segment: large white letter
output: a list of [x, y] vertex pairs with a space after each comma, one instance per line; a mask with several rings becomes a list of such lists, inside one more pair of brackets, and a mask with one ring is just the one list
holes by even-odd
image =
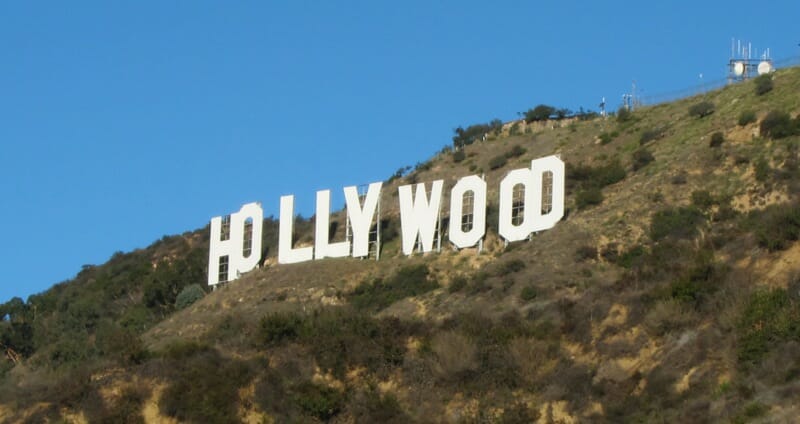
[[440, 209], [443, 180], [438, 180], [433, 182], [430, 202], [427, 196], [424, 183], [417, 184], [413, 201], [412, 198], [412, 185], [399, 186], [402, 238], [402, 246], [404, 254], [411, 255], [418, 235], [424, 252], [432, 251], [435, 232], [439, 216]]
[[[512, 171], [501, 181], [500, 188], [499, 211], [499, 225], [498, 223], [499, 234], [506, 240], [510, 242], [522, 240], [528, 237], [533, 230], [534, 205], [529, 204], [529, 200], [536, 198], [536, 193], [532, 171], [528, 169], [518, 169]], [[521, 184], [524, 188], [523, 206], [523, 214], [522, 221], [518, 226], [512, 223], [514, 202], [513, 195], [514, 187]], [[541, 205], [541, 199], [537, 204]]]
[[[465, 177], [460, 179], [451, 191], [450, 204], [450, 214], [449, 237], [451, 242], [458, 248], [465, 248], [475, 246], [485, 234], [486, 224], [486, 182], [476, 175]], [[472, 214], [472, 228], [466, 233], [462, 227], [463, 205], [463, 201], [464, 195], [468, 192], [472, 192], [473, 199], [472, 210], [465, 213]]]
[[[531, 166], [534, 179], [534, 186], [540, 189], [540, 194], [534, 197], [537, 201], [533, 210], [534, 218], [532, 231], [540, 231], [549, 229], [553, 227], [563, 218], [564, 212], [565, 180], [565, 166], [563, 161], [555, 155], [533, 160]], [[541, 205], [542, 199], [542, 195], [545, 191], [543, 185], [543, 176], [545, 172], [550, 172], [552, 176], [552, 207], [550, 211], [543, 215]]]
[[[369, 255], [369, 233], [375, 213], [380, 197], [382, 182], [376, 182], [369, 185], [363, 208], [360, 204], [358, 192], [356, 186], [345, 187], [344, 192], [346, 200], [347, 211], [352, 231], [352, 257], [363, 257]], [[381, 225], [378, 221], [375, 225]]]
[[348, 256], [349, 252], [349, 241], [333, 243], [329, 243], [330, 235], [330, 190], [317, 191], [316, 198], [316, 219], [315, 242], [315, 259], [321, 259], [327, 257], [341, 257]]
[[[210, 226], [210, 237], [208, 275], [208, 285], [213, 286], [221, 282], [227, 282], [237, 279], [240, 274], [250, 271], [257, 266], [261, 256], [261, 250], [263, 215], [263, 211], [259, 203], [250, 203], [243, 206], [238, 213], [232, 214], [224, 221], [225, 231], [223, 231], [223, 217], [213, 217]], [[246, 225], [249, 221], [249, 228], [246, 235]]]
[[307, 261], [313, 259], [313, 247], [308, 247], [293, 249], [293, 225], [295, 217], [294, 214], [294, 195], [281, 196], [280, 203], [279, 243], [278, 263], [287, 264]]

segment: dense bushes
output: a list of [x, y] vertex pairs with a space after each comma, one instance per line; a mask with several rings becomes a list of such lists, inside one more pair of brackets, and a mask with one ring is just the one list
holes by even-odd
[[790, 244], [800, 238], [800, 207], [796, 204], [784, 204], [782, 205], [771, 205], [760, 212], [752, 212], [749, 218], [757, 239], [760, 246], [764, 247], [771, 251], [774, 251], [786, 249]]
[[500, 276], [504, 276], [521, 271], [523, 269], [527, 266], [524, 261], [520, 259], [513, 259], [503, 263], [497, 267], [495, 275]]
[[752, 294], [740, 318], [738, 325], [739, 336], [738, 347], [738, 360], [745, 364], [757, 362], [761, 359], [772, 349], [781, 343], [791, 340], [800, 343], [800, 325], [796, 325], [800, 317], [800, 307], [796, 299], [791, 298], [785, 289], [764, 290], [758, 291]]
[[800, 134], [800, 118], [792, 119], [788, 113], [777, 111], [770, 111], [761, 122], [760, 127], [760, 132], [761, 136], [774, 139], [778, 139], [795, 135]]
[[746, 110], [741, 112], [738, 118], [737, 122], [739, 126], [745, 126], [749, 124], [757, 121], [756, 113], [750, 110]]
[[655, 128], [646, 130], [641, 134], [639, 142], [641, 146], [642, 145], [646, 144], [652, 141], [657, 140], [663, 137], [666, 132], [666, 128]]
[[626, 176], [626, 171], [618, 161], [612, 161], [605, 164], [594, 166], [581, 164], [573, 165], [568, 164], [567, 177], [571, 180], [570, 182], [582, 187], [596, 187], [601, 188], [622, 181]]
[[498, 155], [500, 156], [496, 156], [489, 160], [488, 165], [489, 169], [492, 170], [498, 169], [506, 165], [507, 161], [507, 159], [506, 155]]
[[633, 162], [633, 167], [634, 171], [637, 171], [655, 160], [655, 159], [651, 152], [645, 148], [642, 148], [635, 150], [632, 156]]
[[348, 297], [353, 306], [359, 309], [364, 309], [376, 311], [384, 308], [399, 300], [412, 296], [416, 296], [438, 288], [439, 284], [429, 278], [429, 272], [426, 265], [415, 265], [401, 268], [388, 279], [378, 279], [360, 284]]
[[339, 390], [310, 382], [302, 382], [294, 387], [292, 399], [303, 412], [307, 415], [322, 421], [326, 422], [339, 413], [343, 406], [344, 400], [344, 395]]
[[454, 148], [459, 149], [465, 146], [473, 143], [488, 133], [499, 134], [502, 128], [502, 121], [495, 119], [488, 123], [471, 125], [465, 129], [459, 126], [454, 130], [455, 134], [452, 139]]
[[173, 346], [166, 354], [171, 381], [169, 386], [165, 389], [159, 403], [161, 413], [185, 422], [226, 423], [238, 421], [238, 390], [249, 382], [253, 374], [246, 363], [232, 358], [224, 358], [214, 349], [190, 343], [180, 346]]
[[614, 132], [610, 133], [606, 132], [602, 132], [598, 137], [602, 145], [605, 145], [610, 143], [617, 135], [618, 137], [618, 133]]
[[721, 146], [725, 140], [724, 135], [720, 132], [718, 131], [713, 133], [711, 137], [709, 142], [709, 146], [713, 148]]
[[205, 292], [200, 285], [196, 284], [192, 284], [183, 288], [176, 298], [175, 305], [177, 309], [183, 309], [189, 306], [197, 301], [201, 299], [205, 296]]
[[525, 121], [529, 123], [539, 121], [545, 121], [551, 118], [556, 112], [556, 108], [551, 106], [540, 104], [524, 113]]
[[708, 101], [703, 101], [693, 105], [689, 108], [688, 112], [690, 117], [702, 118], [711, 115], [715, 110], [714, 104]]
[[616, 116], [616, 118], [617, 122], [622, 123], [628, 122], [632, 120], [633, 118], [633, 114], [628, 108], [622, 107], [617, 111]]
[[402, 362], [407, 338], [414, 328], [412, 323], [405, 323], [393, 318], [376, 319], [364, 311], [355, 310], [349, 307], [331, 307], [318, 309], [306, 314], [288, 313], [278, 313], [267, 315], [261, 319], [259, 337], [261, 344], [272, 347], [291, 342], [297, 342], [306, 346], [320, 367], [342, 377], [348, 367], [363, 366], [372, 371], [380, 370], [387, 366], [395, 366]]
[[603, 199], [602, 188], [620, 181], [626, 177], [626, 171], [617, 160], [602, 165], [594, 166], [581, 164], [573, 166], [568, 166], [567, 173], [569, 185], [577, 186], [576, 203], [576, 208], [581, 209], [602, 203]]
[[773, 89], [773, 84], [771, 75], [767, 74], [763, 74], [765, 75], [761, 75], [754, 79], [755, 87], [755, 91], [756, 95], [760, 96], [765, 94], [769, 92]]
[[597, 187], [588, 187], [577, 192], [576, 197], [575, 204], [578, 209], [585, 209], [588, 207], [596, 205], [601, 204], [604, 199], [601, 189]]
[[515, 145], [515, 146], [511, 148], [508, 152], [505, 153], [505, 156], [510, 159], [511, 158], [515, 158], [520, 156], [526, 153], [526, 149], [519, 145]]
[[676, 208], [667, 208], [656, 212], [651, 218], [650, 231], [650, 236], [652, 240], [657, 241], [668, 237], [679, 238], [689, 238], [697, 235], [697, 228], [705, 219], [700, 211], [693, 207], [680, 207]]
[[532, 300], [536, 298], [538, 294], [537, 290], [532, 286], [526, 286], [521, 290], [520, 295], [520, 299], [527, 302]]

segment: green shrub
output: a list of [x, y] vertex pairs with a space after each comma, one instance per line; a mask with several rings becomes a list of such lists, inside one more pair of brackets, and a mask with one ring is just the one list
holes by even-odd
[[382, 394], [376, 387], [371, 387], [356, 395], [352, 407], [352, 414], [355, 422], [360, 423], [401, 423], [408, 422], [411, 420], [403, 410], [396, 396], [391, 393]]
[[733, 418], [732, 423], [735, 424], [743, 424], [749, 422], [753, 422], [757, 418], [761, 417], [767, 414], [770, 408], [766, 405], [762, 403], [757, 401], [753, 401], [744, 406], [744, 407], [737, 416]]
[[293, 388], [293, 393], [292, 400], [305, 414], [325, 422], [329, 421], [341, 411], [345, 398], [343, 393], [336, 389], [326, 386], [315, 384], [311, 382], [303, 382]]
[[599, 136], [600, 141], [602, 145], [610, 144], [611, 140], [612, 142], [614, 137], [610, 134], [606, 132], [602, 132]]
[[453, 162], [455, 163], [459, 163], [463, 161], [466, 157], [466, 156], [463, 150], [457, 150], [453, 152]]
[[700, 211], [693, 207], [679, 207], [677, 208], [668, 208], [658, 211], [651, 217], [650, 232], [650, 236], [652, 240], [657, 241], [668, 237], [679, 238], [690, 238], [696, 235], [698, 226], [704, 221], [703, 215]]
[[528, 407], [526, 403], [518, 401], [513, 404], [504, 408], [502, 415], [497, 422], [501, 424], [533, 423], [538, 421], [541, 414], [537, 409]]
[[701, 210], [707, 210], [716, 203], [712, 195], [706, 190], [697, 190], [692, 192], [691, 196], [692, 200], [692, 205], [696, 207]]
[[738, 360], [743, 363], [754, 363], [759, 361], [772, 349], [783, 342], [790, 340], [800, 341], [800, 328], [797, 324], [797, 320], [800, 315], [800, 308], [796, 300], [791, 299], [784, 288], [768, 290], [760, 290], [752, 294], [740, 318], [738, 325]]
[[756, 95], [760, 96], [765, 94], [769, 92], [773, 89], [773, 83], [771, 75], [767, 74], [763, 74], [765, 75], [761, 75], [754, 79], [755, 87], [755, 91]]
[[702, 101], [702, 102], [695, 104], [690, 107], [688, 112], [690, 117], [702, 118], [711, 115], [715, 110], [714, 104], [709, 101]]
[[590, 187], [600, 188], [617, 183], [626, 177], [626, 171], [618, 161], [615, 160], [603, 165], [593, 166], [581, 164], [574, 166], [570, 165], [567, 171], [568, 178], [573, 181], [577, 182], [580, 186], [585, 188]]
[[771, 251], [785, 250], [790, 244], [800, 238], [800, 207], [796, 204], [784, 204], [782, 205], [770, 205], [762, 211], [752, 213], [750, 217], [759, 245]]
[[633, 166], [634, 172], [642, 168], [653, 161], [655, 159], [651, 152], [644, 148], [640, 148], [635, 151], [632, 156], [633, 160]]
[[709, 146], [713, 148], [721, 146], [725, 140], [724, 135], [720, 132], [718, 131], [713, 133], [709, 142]]
[[756, 113], [750, 110], [746, 110], [741, 112], [738, 118], [738, 126], [745, 126], [749, 124], [757, 121]]
[[768, 162], [764, 157], [760, 157], [753, 165], [755, 179], [760, 182], [765, 182], [769, 179], [771, 172], [771, 168]]
[[505, 262], [497, 268], [496, 273], [497, 276], [505, 276], [519, 271], [525, 268], [526, 265], [525, 262], [520, 259], [513, 259]]
[[468, 282], [466, 277], [462, 276], [458, 276], [453, 278], [453, 279], [448, 287], [448, 293], [454, 293], [458, 292], [462, 290], [467, 286]]
[[576, 250], [575, 255], [576, 260], [580, 261], [593, 260], [597, 258], [598, 252], [597, 248], [593, 246], [588, 245], [579, 246]]
[[141, 386], [132, 386], [125, 388], [111, 408], [97, 421], [109, 423], [144, 424], [145, 422], [142, 413], [142, 408], [148, 396], [147, 390]]
[[522, 289], [520, 293], [520, 297], [522, 300], [527, 302], [532, 300], [536, 298], [537, 296], [537, 290], [532, 286], [527, 286]]
[[[692, 305], [695, 309], [707, 300], [718, 289], [720, 281], [724, 278], [726, 268], [715, 262], [713, 251], [706, 249], [682, 251], [684, 258], [683, 263], [691, 260], [691, 266], [676, 270], [680, 275], [669, 284], [667, 295], [670, 299]], [[662, 263], [655, 266], [663, 266]]]
[[664, 128], [655, 128], [653, 129], [646, 130], [641, 134], [639, 142], [641, 146], [649, 142], [659, 139], [663, 137], [666, 131]]
[[536, 106], [536, 107], [525, 112], [525, 119], [528, 123], [532, 122], [549, 120], [556, 112], [556, 108], [546, 105], [541, 104]]
[[626, 250], [617, 257], [615, 259], [615, 263], [620, 266], [627, 269], [633, 268], [636, 265], [648, 254], [644, 246], [638, 244], [633, 246]]
[[260, 324], [260, 333], [262, 341], [268, 346], [281, 344], [285, 341], [290, 341], [298, 338], [303, 330], [303, 317], [295, 313], [270, 313], [263, 317]]
[[506, 158], [513, 158], [518, 157], [526, 153], [526, 149], [525, 149], [519, 145], [515, 145], [512, 149], [505, 153]]
[[356, 287], [354, 291], [348, 295], [350, 302], [358, 309], [366, 309], [376, 311], [380, 310], [402, 299], [422, 294], [438, 288], [439, 284], [435, 281], [429, 280], [429, 271], [426, 265], [413, 265], [401, 268], [387, 280], [377, 279], [370, 282], [365, 282]]
[[142, 363], [148, 355], [148, 351], [145, 348], [138, 334], [130, 329], [123, 328], [114, 323], [109, 321], [104, 321], [98, 328], [95, 334], [95, 345], [99, 354], [107, 358], [116, 360], [122, 364], [126, 365]]
[[777, 139], [788, 137], [800, 133], [800, 128], [797, 120], [792, 120], [788, 113], [779, 111], [770, 111], [761, 122], [760, 127], [760, 133], [762, 137]]
[[490, 170], [494, 170], [503, 167], [507, 162], [507, 158], [504, 154], [499, 156], [495, 156], [488, 162], [488, 166]]
[[576, 207], [580, 210], [588, 208], [588, 207], [600, 204], [604, 199], [601, 189], [596, 187], [590, 187], [580, 191], [576, 195]]
[[671, 177], [670, 179], [670, 183], [674, 185], [683, 185], [687, 183], [687, 174], [685, 171], [681, 171]]
[[633, 113], [628, 109], [624, 107], [622, 107], [617, 110], [616, 117], [617, 122], [622, 123], [628, 122], [632, 120], [633, 118]]
[[205, 291], [197, 284], [190, 284], [182, 289], [176, 298], [176, 304], [175, 302], [176, 309], [183, 309], [191, 305], [205, 296]]
[[163, 393], [158, 406], [162, 413], [184, 422], [225, 423], [238, 421], [239, 389], [248, 383], [253, 376], [246, 363], [236, 359], [222, 357], [215, 349], [203, 348], [192, 352], [181, 358], [170, 361], [167, 365], [170, 383]]
[[499, 119], [495, 119], [488, 123], [471, 125], [465, 129], [460, 126], [453, 130], [455, 134], [452, 138], [454, 148], [459, 149], [465, 146], [473, 143], [479, 139], [483, 138], [485, 134], [492, 133], [496, 135], [499, 134], [502, 129], [503, 124]]

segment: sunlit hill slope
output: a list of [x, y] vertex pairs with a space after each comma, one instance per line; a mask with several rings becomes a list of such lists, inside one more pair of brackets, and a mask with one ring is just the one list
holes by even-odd
[[[27, 300], [14, 299], [1, 306], [0, 338], [6, 357], [1, 363], [0, 416], [7, 422], [543, 422], [790, 422], [800, 415], [796, 400], [800, 395], [800, 170], [800, 69], [792, 68], [702, 95], [603, 118], [594, 114], [528, 114], [528, 120], [475, 126], [456, 133], [457, 150], [450, 147], [410, 170], [401, 170], [384, 183], [381, 211], [383, 243], [380, 260], [334, 259], [276, 266], [277, 221], [264, 220], [265, 265], [210, 293], [205, 286], [209, 228], [164, 238], [144, 249], [115, 255], [104, 265], [84, 267], [77, 276]], [[488, 227], [483, 249], [454, 250], [444, 243], [441, 252], [407, 257], [400, 253], [397, 186], [444, 179], [446, 187], [471, 174], [484, 174], [489, 188]], [[497, 187], [507, 171], [528, 166], [531, 159], [558, 153], [567, 165], [567, 215], [555, 228], [506, 246], [497, 235]], [[314, 218], [296, 221], [297, 245], [313, 243]], [[344, 236], [344, 212], [333, 214], [339, 240]]]

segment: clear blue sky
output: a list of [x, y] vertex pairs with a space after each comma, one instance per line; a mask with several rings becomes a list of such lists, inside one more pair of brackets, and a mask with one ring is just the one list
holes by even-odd
[[407, 1], [403, 2], [201, 2], [1, 2], [0, 7], [0, 221], [4, 226], [0, 252], [0, 301], [39, 292], [76, 274], [82, 265], [104, 263], [113, 252], [145, 247], [162, 236], [202, 227], [213, 216], [234, 212], [245, 202], [261, 201], [267, 214], [277, 214], [280, 194], [296, 194], [300, 213], [311, 215], [315, 190], [384, 180], [397, 168], [424, 160], [449, 143], [454, 127], [499, 118], [507, 121], [540, 102], [562, 107], [595, 109], [604, 95], [615, 108], [634, 78], [646, 96], [697, 85], [701, 72], [707, 80], [724, 78], [732, 36], [749, 40], [761, 49], [770, 47], [775, 59], [800, 55], [799, 1], [762, 2], [571, 2], [563, 8], [556, 2]]

